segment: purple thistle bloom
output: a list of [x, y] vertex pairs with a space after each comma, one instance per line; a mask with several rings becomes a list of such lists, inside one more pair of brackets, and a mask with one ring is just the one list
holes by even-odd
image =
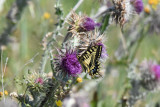
[[160, 80], [160, 65], [153, 65], [151, 69], [152, 72], [155, 76], [157, 80]]
[[40, 77], [36, 79], [35, 82], [36, 83], [40, 83], [42, 86], [43, 82], [43, 79]]
[[77, 76], [77, 74], [80, 74], [82, 69], [81, 66], [81, 65], [78, 60], [77, 57], [76, 53], [74, 52], [72, 53], [66, 53], [66, 54], [62, 59], [61, 66], [62, 66], [64, 71], [68, 73], [69, 75], [73, 76]]
[[84, 19], [83, 25], [82, 25], [86, 31], [90, 31], [95, 29], [96, 26], [99, 27], [102, 25], [99, 23], [95, 23], [91, 18], [87, 17]]
[[102, 43], [100, 43], [96, 44], [102, 46], [102, 49], [101, 58], [106, 59], [108, 56], [105, 45]]
[[131, 4], [132, 3], [134, 7], [136, 12], [139, 14], [143, 11], [144, 6], [143, 5], [143, 1], [141, 0], [131, 0]]

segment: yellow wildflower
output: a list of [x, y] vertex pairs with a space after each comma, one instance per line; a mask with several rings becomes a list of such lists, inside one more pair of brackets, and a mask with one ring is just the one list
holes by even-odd
[[45, 12], [43, 16], [45, 20], [46, 19], [49, 19], [51, 15], [49, 14], [51, 13]]
[[4, 93], [7, 97], [8, 94], [8, 91], [5, 90]]
[[156, 9], [158, 4], [160, 3], [160, 0], [148, 0], [148, 4], [150, 4], [154, 10], [155, 9]]
[[149, 14], [150, 13], [150, 9], [147, 5], [144, 9], [145, 12]]
[[78, 77], [77, 80], [77, 82], [81, 83], [83, 80], [81, 77]]
[[57, 100], [59, 101], [56, 101], [56, 104], [58, 107], [62, 107], [62, 103], [63, 104], [61, 100]]
[[0, 92], [0, 97], [2, 97], [3, 96], [3, 92]]

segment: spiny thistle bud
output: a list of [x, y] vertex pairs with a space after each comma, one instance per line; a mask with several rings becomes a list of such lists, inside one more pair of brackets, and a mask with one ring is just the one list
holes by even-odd
[[38, 83], [42, 85], [43, 83], [43, 79], [40, 77], [36, 79], [35, 82], [36, 83]]

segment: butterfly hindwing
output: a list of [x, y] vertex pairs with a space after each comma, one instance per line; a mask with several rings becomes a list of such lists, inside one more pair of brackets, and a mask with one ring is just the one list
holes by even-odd
[[102, 46], [98, 46], [100, 45], [96, 46], [93, 46], [87, 49], [87, 51], [85, 51], [82, 55], [77, 57], [83, 68], [83, 69], [89, 73], [90, 76], [91, 74], [91, 76], [99, 74], [100, 64], [99, 60], [101, 55], [102, 50]]
[[99, 46], [96, 52], [95, 58], [94, 59], [94, 63], [93, 68], [92, 66], [89, 73], [91, 76], [98, 75], [99, 75], [100, 67], [100, 61], [99, 61], [101, 56], [102, 50], [102, 46]]

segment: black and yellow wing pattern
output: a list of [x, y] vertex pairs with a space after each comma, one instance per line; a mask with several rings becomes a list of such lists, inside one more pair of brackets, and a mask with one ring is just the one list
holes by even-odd
[[101, 75], [99, 74], [100, 66], [100, 62], [99, 60], [101, 56], [102, 50], [102, 46], [100, 45], [96, 45], [98, 46], [93, 46], [88, 48], [87, 51], [86, 51], [80, 56], [78, 56], [78, 59], [82, 66], [84, 70], [88, 72], [90, 76], [91, 75], [92, 76], [97, 75]]

